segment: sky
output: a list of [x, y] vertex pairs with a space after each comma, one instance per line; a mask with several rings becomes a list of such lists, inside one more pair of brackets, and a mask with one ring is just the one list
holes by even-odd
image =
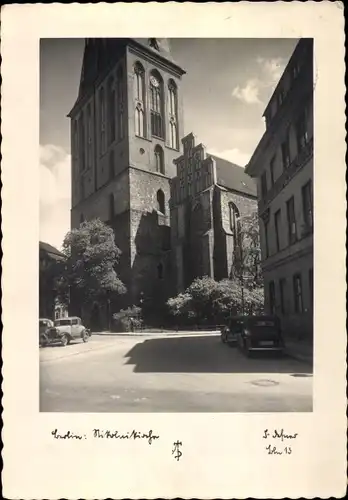
[[[184, 135], [192, 132], [197, 136], [197, 140], [205, 145], [209, 152], [244, 167], [248, 162], [264, 132], [263, 112], [296, 45], [298, 39], [190, 39], [178, 38], [169, 40], [173, 58], [187, 72], [183, 77], [182, 87], [184, 106]], [[67, 116], [77, 97], [84, 46], [84, 39], [43, 39], [40, 48], [40, 240], [60, 248], [65, 235], [70, 229], [71, 184], [70, 165], [70, 121]]]

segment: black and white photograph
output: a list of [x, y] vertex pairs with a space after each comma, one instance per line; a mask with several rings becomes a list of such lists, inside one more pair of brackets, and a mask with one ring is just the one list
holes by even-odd
[[19, 4], [2, 6], [1, 71], [2, 322], [3, 496], [10, 499], [143, 498], [342, 498], [347, 487], [346, 349], [346, 211], [344, 11], [342, 2], [277, 2], [122, 2], [94, 4]]
[[312, 412], [313, 310], [313, 66], [313, 39], [86, 38], [86, 39], [40, 39], [40, 212], [39, 275], [40, 411], [51, 412]]

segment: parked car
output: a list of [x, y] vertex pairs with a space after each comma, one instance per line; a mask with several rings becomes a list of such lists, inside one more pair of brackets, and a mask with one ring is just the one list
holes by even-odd
[[91, 336], [91, 331], [85, 327], [79, 317], [64, 317], [66, 318], [61, 318], [54, 321], [54, 325], [46, 332], [46, 339], [44, 339], [44, 345], [46, 345], [59, 342], [62, 346], [66, 346], [73, 340], [82, 340], [83, 342], [87, 342]]
[[47, 334], [48, 330], [54, 326], [54, 324], [52, 320], [47, 318], [39, 318], [39, 341], [40, 345], [45, 344], [45, 342], [47, 338]]
[[244, 323], [245, 316], [236, 316], [230, 318], [227, 325], [222, 328], [221, 333], [221, 339], [223, 343], [227, 343], [229, 346], [233, 346], [237, 345], [237, 335], [242, 331]]
[[282, 336], [279, 318], [275, 316], [249, 316], [244, 319], [243, 329], [237, 335], [237, 342], [239, 347], [245, 354], [250, 355], [251, 352], [258, 351], [272, 351], [281, 353], [284, 348], [284, 344]]

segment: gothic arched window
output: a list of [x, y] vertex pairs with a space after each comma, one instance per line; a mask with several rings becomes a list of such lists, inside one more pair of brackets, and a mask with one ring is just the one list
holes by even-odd
[[134, 85], [135, 107], [135, 134], [140, 137], [145, 137], [145, 116], [144, 93], [144, 76], [145, 74], [143, 66], [139, 63], [136, 63], [134, 69]]
[[82, 172], [85, 168], [85, 131], [84, 120], [84, 116], [83, 112], [82, 112], [79, 118], [79, 129], [78, 136], [79, 148], [79, 168]]
[[238, 246], [240, 245], [241, 230], [240, 223], [240, 214], [238, 209], [235, 204], [231, 202], [229, 205], [230, 224], [230, 228], [232, 232], [235, 245]]
[[120, 140], [124, 138], [124, 103], [123, 80], [123, 70], [121, 66], [117, 71], [117, 81], [116, 85], [117, 91], [117, 106], [118, 112], [117, 116], [118, 134], [118, 139]]
[[157, 191], [157, 210], [163, 214], [165, 214], [165, 196], [162, 190], [161, 189]]
[[150, 81], [150, 100], [151, 122], [151, 131], [152, 135], [158, 137], [163, 138], [164, 134], [163, 127], [163, 83], [161, 78], [157, 71], [151, 72]]
[[169, 80], [168, 87], [168, 92], [169, 104], [168, 108], [169, 114], [169, 144], [172, 149], [177, 149], [178, 145], [177, 121], [177, 87], [174, 80]]
[[106, 149], [106, 133], [105, 112], [105, 101], [104, 88], [101, 88], [100, 91], [99, 95], [100, 119], [100, 150], [102, 155], [105, 153]]
[[163, 264], [161, 263], [159, 263], [157, 267], [157, 271], [158, 279], [163, 279]]
[[108, 83], [108, 108], [107, 106], [108, 114], [108, 122], [109, 128], [108, 139], [108, 143], [111, 144], [115, 139], [116, 125], [115, 112], [116, 114], [115, 103], [115, 94], [114, 81], [113, 77], [110, 77]]
[[109, 158], [109, 180], [113, 179], [115, 175], [114, 155], [114, 153], [113, 149], [110, 153]]
[[164, 161], [164, 153], [162, 148], [160, 147], [162, 146], [157, 145], [155, 148], [154, 152], [155, 158], [155, 164], [156, 172], [158, 172], [162, 174], [165, 174]]
[[109, 196], [109, 218], [110, 222], [114, 217], [115, 213], [114, 201], [115, 203], [114, 196], [112, 193]]

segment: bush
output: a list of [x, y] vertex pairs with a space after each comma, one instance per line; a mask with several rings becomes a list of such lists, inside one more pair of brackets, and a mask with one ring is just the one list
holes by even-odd
[[133, 329], [140, 329], [142, 325], [142, 311], [140, 307], [132, 305], [134, 306], [121, 310], [117, 313], [113, 314], [112, 330], [118, 332], [125, 331], [127, 332], [132, 331], [132, 319], [133, 321]]

